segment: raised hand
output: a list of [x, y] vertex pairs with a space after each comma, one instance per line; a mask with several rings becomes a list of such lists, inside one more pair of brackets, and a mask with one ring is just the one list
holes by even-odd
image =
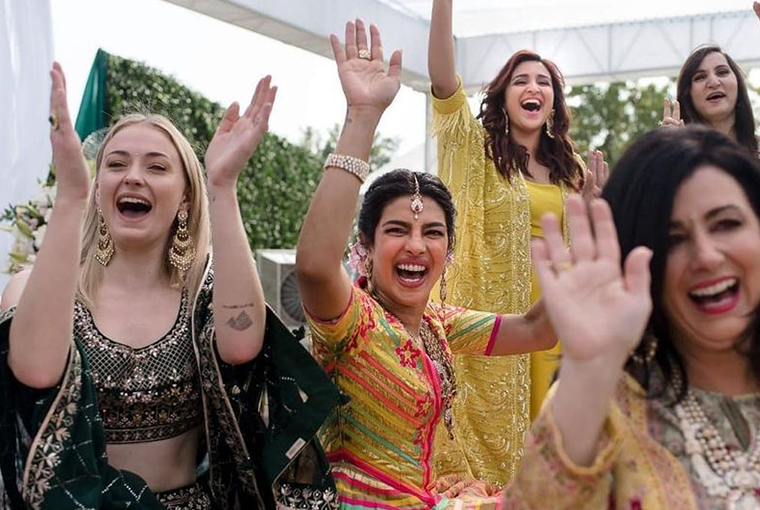
[[659, 125], [662, 127], [684, 127], [684, 122], [681, 118], [680, 111], [680, 103], [676, 100], [671, 101], [669, 98], [664, 98], [663, 105], [663, 118]]
[[82, 151], [81, 143], [73, 127], [67, 103], [67, 96], [65, 75], [59, 63], [54, 62], [50, 74], [52, 82], [50, 100], [50, 122], [51, 126], [50, 137], [53, 155], [53, 161], [57, 185], [56, 200], [63, 199], [84, 200], [88, 197], [90, 182], [90, 173]]
[[533, 242], [533, 264], [537, 271], [548, 314], [557, 335], [562, 340], [563, 356], [566, 360], [581, 362], [597, 359], [619, 364], [620, 368], [641, 338], [651, 310], [649, 259], [652, 252], [639, 246], [628, 255], [623, 273], [620, 267], [620, 250], [610, 208], [604, 200], [596, 199], [590, 205], [595, 237], [593, 233], [586, 206], [579, 196], [568, 197], [567, 210], [572, 250], [568, 251], [564, 246], [559, 222], [555, 216], [547, 214], [542, 220], [545, 238]]
[[370, 25], [371, 48], [368, 47], [366, 30], [363, 21], [358, 20], [354, 23], [348, 21], [346, 28], [345, 50], [343, 49], [337, 36], [330, 34], [330, 40], [338, 69], [339, 76], [349, 109], [367, 109], [376, 110], [379, 115], [390, 105], [399, 90], [402, 65], [401, 51], [394, 51], [390, 59], [388, 71], [385, 71], [383, 60], [383, 50], [379, 31], [374, 24]]
[[240, 106], [236, 101], [227, 109], [205, 154], [205, 162], [210, 185], [217, 186], [235, 186], [240, 173], [252, 155], [268, 128], [268, 122], [277, 91], [277, 87], [271, 86], [271, 76], [266, 76], [259, 81], [251, 101], [241, 117], [240, 112]]
[[600, 196], [609, 176], [609, 165], [604, 159], [604, 154], [598, 150], [590, 150], [588, 154], [586, 176], [585, 174], [584, 184], [581, 190], [581, 195], [585, 201], [589, 203], [595, 198]]

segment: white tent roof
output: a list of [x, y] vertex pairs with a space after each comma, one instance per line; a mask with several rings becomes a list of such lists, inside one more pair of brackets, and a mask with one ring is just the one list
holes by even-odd
[[[744, 11], [751, 13], [750, 1], [744, 0], [726, 0], [718, 3], [712, 0], [547, 0], [454, 0], [454, 32], [457, 37], [470, 37], [482, 35], [500, 34], [617, 23], [629, 23], [656, 19], [711, 14], [732, 11]], [[408, 16], [428, 21], [430, 17], [432, 0], [377, 0], [382, 3]]]
[[[748, 65], [760, 64], [760, 25], [747, 0], [722, 0], [719, 5], [721, 12], [716, 12], [714, 0], [605, 0], [519, 0], [457, 0], [455, 18], [456, 50], [458, 69], [468, 90], [477, 90], [494, 76], [510, 54], [524, 48], [532, 49], [555, 61], [562, 70], [568, 83], [607, 81], [675, 73], [691, 50], [698, 45], [713, 42], [720, 44], [739, 62]], [[404, 83], [418, 90], [427, 91], [427, 46], [431, 0], [166, 0], [325, 56], [330, 56], [327, 34], [342, 33], [344, 21], [356, 17], [376, 22], [383, 31], [385, 48], [404, 48]]]

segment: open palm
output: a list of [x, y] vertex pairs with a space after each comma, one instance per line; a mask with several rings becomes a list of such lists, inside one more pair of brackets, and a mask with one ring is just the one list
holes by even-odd
[[684, 127], [684, 121], [681, 117], [680, 110], [680, 104], [678, 100], [671, 100], [667, 97], [663, 99], [663, 118], [659, 126], [668, 128], [677, 127]]
[[67, 95], [65, 75], [59, 63], [55, 62], [50, 74], [52, 80], [50, 101], [51, 129], [50, 137], [53, 155], [53, 161], [57, 184], [57, 198], [64, 199], [85, 199], [88, 195], [90, 184], [90, 173], [82, 151], [81, 143], [73, 126], [67, 104]]
[[620, 251], [611, 212], [607, 203], [600, 199], [594, 200], [591, 205], [595, 236], [592, 232], [587, 209], [579, 196], [568, 198], [567, 209], [572, 247], [571, 253], [564, 247], [558, 221], [553, 215], [543, 218], [544, 238], [533, 243], [533, 256], [548, 314], [555, 330], [562, 343], [564, 356], [575, 361], [606, 358], [623, 362], [639, 342], [651, 311], [649, 260], [652, 252], [644, 248], [636, 248], [627, 257], [624, 270], [620, 269]]
[[271, 76], [266, 76], [259, 81], [250, 103], [241, 117], [238, 102], [233, 103], [226, 111], [206, 152], [205, 161], [210, 185], [235, 185], [238, 177], [245, 165], [252, 155], [268, 128], [268, 121], [278, 88], [271, 86]]
[[366, 30], [364, 24], [361, 20], [346, 23], [346, 34], [345, 51], [336, 35], [331, 35], [330, 40], [337, 65], [340, 80], [349, 108], [361, 108], [374, 109], [381, 113], [391, 104], [400, 87], [401, 63], [401, 54], [398, 50], [392, 54], [387, 73], [384, 69], [383, 52], [379, 31], [375, 25], [370, 25], [371, 49], [368, 47]]
[[600, 196], [609, 176], [609, 165], [604, 159], [604, 154], [598, 150], [590, 150], [588, 155], [587, 164], [587, 168], [583, 186], [581, 190], [582, 197], [589, 203], [595, 198]]

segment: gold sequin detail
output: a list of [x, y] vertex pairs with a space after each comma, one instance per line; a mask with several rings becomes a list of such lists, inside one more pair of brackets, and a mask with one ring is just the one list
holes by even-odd
[[203, 412], [197, 366], [192, 342], [187, 291], [183, 292], [177, 320], [169, 332], [159, 340], [143, 348], [137, 349], [108, 339], [96, 327], [90, 311], [79, 302], [75, 307], [75, 327], [83, 345], [91, 370], [94, 384], [97, 390], [107, 443], [122, 444], [156, 441], [177, 436], [201, 424]]
[[420, 327], [419, 335], [426, 353], [431, 360], [438, 373], [441, 385], [442, 415], [445, 427], [448, 433], [450, 439], [454, 440], [454, 424], [453, 405], [457, 392], [457, 388], [456, 375], [453, 364], [453, 357], [448, 347], [445, 339], [441, 339], [436, 336], [427, 320], [423, 318]]
[[[530, 202], [524, 178], [518, 174], [508, 183], [485, 156], [484, 145], [485, 130], [469, 111], [464, 93], [460, 90], [451, 98], [443, 101], [435, 100], [433, 130], [438, 140], [439, 176], [450, 189], [457, 207], [455, 261], [447, 275], [448, 294], [451, 304], [471, 309], [505, 313], [524, 313], [529, 309], [531, 285], [530, 242]], [[454, 404], [457, 444], [441, 433], [437, 434], [434, 447], [436, 476], [454, 473], [473, 476], [500, 485], [506, 484], [515, 474], [521, 458], [525, 434], [530, 424], [530, 364], [528, 355], [494, 357], [455, 355], [455, 369], [459, 383], [459, 394]]]
[[157, 500], [163, 505], [166, 510], [212, 510], [212, 503], [209, 495], [204, 487], [199, 482], [189, 486], [162, 492], [155, 493]]

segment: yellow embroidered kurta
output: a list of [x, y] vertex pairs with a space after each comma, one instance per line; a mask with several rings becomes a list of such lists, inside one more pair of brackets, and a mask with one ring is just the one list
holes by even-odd
[[[366, 291], [355, 286], [346, 311], [333, 321], [323, 321], [308, 317], [316, 357], [339, 388], [350, 400], [345, 405], [337, 407], [323, 428], [322, 440], [336, 483], [339, 507], [344, 510], [375, 509], [499, 510], [503, 500], [500, 494], [482, 495], [462, 494], [450, 500], [435, 492], [438, 476], [431, 460], [434, 454], [434, 438], [437, 433], [447, 434], [442, 418], [443, 410], [441, 379], [433, 361], [397, 318], [388, 312]], [[449, 305], [428, 303], [423, 316], [447, 357], [454, 351], [490, 355], [501, 321], [499, 314], [467, 310]]]
[[[532, 285], [530, 254], [531, 226], [531, 203], [526, 181], [519, 172], [508, 181], [500, 174], [484, 151], [485, 130], [471, 112], [460, 80], [460, 88], [448, 99], [433, 98], [433, 132], [438, 142], [438, 175], [451, 191], [457, 208], [455, 262], [447, 275], [448, 301], [462, 307], [502, 313], [526, 313], [530, 308]], [[448, 443], [446, 435], [438, 434], [436, 464], [440, 473], [458, 473], [504, 485], [514, 475], [521, 457], [524, 438], [530, 424], [530, 356], [522, 355], [493, 358], [463, 355], [454, 357], [461, 392], [455, 405], [458, 437], [467, 459], [456, 454], [461, 450]], [[563, 203], [567, 192], [562, 188]]]
[[[626, 373], [618, 384], [597, 449], [598, 454], [590, 467], [579, 467], [569, 459], [562, 446], [561, 436], [554, 420], [550, 404], [553, 392], [548, 398], [526, 441], [523, 461], [520, 470], [506, 490], [506, 508], [516, 510], [539, 508], [546, 510], [595, 510], [599, 509], [622, 510], [638, 509], [649, 510], [704, 510], [726, 507], [717, 498], [709, 496], [704, 488], [689, 472], [688, 462], [677, 457], [688, 458], [682, 435], [671, 431], [679, 426], [671, 406], [659, 399], [647, 399], [641, 386]], [[712, 422], [718, 426], [729, 447], [740, 448], [735, 438], [730, 440], [728, 418], [716, 416]], [[750, 404], [757, 406], [760, 396], [750, 396], [753, 400]], [[750, 430], [756, 432], [758, 428], [750, 423]], [[720, 405], [716, 404], [714, 408], [719, 413]], [[752, 419], [757, 413], [746, 418]]]

